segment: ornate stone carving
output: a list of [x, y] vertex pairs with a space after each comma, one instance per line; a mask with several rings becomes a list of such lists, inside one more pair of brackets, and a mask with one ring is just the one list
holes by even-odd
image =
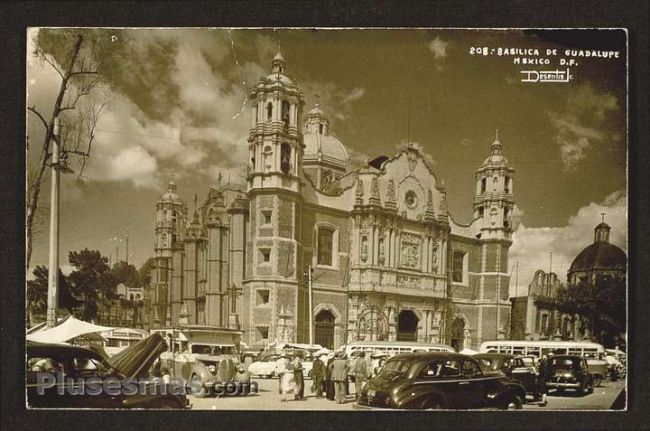
[[420, 267], [420, 256], [421, 238], [415, 234], [409, 233], [404, 233], [401, 235], [400, 254], [400, 265], [404, 267], [416, 269]]
[[394, 180], [390, 179], [388, 182], [387, 187], [387, 195], [386, 208], [390, 209], [395, 210], [397, 209], [396, 196], [395, 185]]
[[426, 220], [433, 220], [435, 216], [434, 210], [433, 207], [433, 202], [432, 191], [429, 189], [427, 192], [427, 200], [425, 208], [425, 212], [424, 216]]
[[363, 182], [361, 178], [357, 178], [356, 191], [356, 204], [361, 205], [363, 204], [364, 189]]
[[368, 240], [367, 236], [363, 236], [361, 240], [361, 258], [364, 263], [367, 261], [368, 257]]
[[385, 261], [385, 240], [383, 237], [379, 239], [378, 250], [378, 260], [380, 265], [384, 265]]
[[434, 271], [437, 271], [438, 265], [438, 246], [437, 244], [433, 246], [431, 259], [433, 272]]
[[379, 186], [377, 177], [373, 177], [371, 183], [371, 188], [370, 193], [369, 204], [373, 205], [377, 205], [380, 206], [381, 204], [380, 196], [379, 191]]
[[398, 275], [396, 281], [398, 287], [410, 288], [415, 289], [419, 289], [420, 287], [420, 279], [417, 277], [408, 276], [402, 275]]
[[418, 152], [416, 148], [411, 146], [410, 145], [407, 151], [407, 160], [410, 173], [411, 171], [412, 173], [415, 169], [419, 160], [418, 156]]

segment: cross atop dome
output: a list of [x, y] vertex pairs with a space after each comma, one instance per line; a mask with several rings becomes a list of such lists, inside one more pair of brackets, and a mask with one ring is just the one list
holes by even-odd
[[494, 155], [501, 155], [502, 153], [502, 146], [499, 140], [499, 132], [498, 127], [495, 131], [495, 139], [492, 144], [491, 147], [491, 154]]

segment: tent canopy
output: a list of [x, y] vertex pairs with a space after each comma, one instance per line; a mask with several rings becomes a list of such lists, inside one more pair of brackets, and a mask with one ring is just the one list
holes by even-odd
[[64, 343], [77, 337], [82, 335], [112, 330], [114, 328], [97, 325], [80, 320], [72, 316], [71, 316], [54, 328], [44, 328], [35, 332], [26, 335], [26, 340], [31, 341], [45, 343]]

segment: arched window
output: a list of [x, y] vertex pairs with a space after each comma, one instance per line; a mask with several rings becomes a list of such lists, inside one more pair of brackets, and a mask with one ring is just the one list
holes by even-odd
[[331, 228], [325, 227], [319, 227], [318, 230], [317, 258], [317, 264], [321, 265], [332, 266], [333, 262], [333, 240], [334, 232]]
[[290, 120], [290, 105], [288, 101], [282, 101], [282, 112], [281, 110], [282, 118], [283, 123], [284, 122], [286, 128], [289, 124]]
[[485, 193], [486, 189], [486, 179], [485, 177], [481, 179], [481, 194]]
[[281, 146], [281, 169], [283, 173], [288, 174], [291, 169], [291, 145], [284, 143]]
[[168, 243], [167, 235], [168, 234], [164, 233], [162, 235], [162, 247], [167, 247]]
[[267, 121], [271, 121], [272, 120], [273, 108], [272, 102], [268, 102], [267, 106], [266, 107], [267, 117]]
[[509, 214], [509, 210], [508, 208], [504, 208], [504, 213], [503, 226], [507, 228], [508, 227], [510, 227]]
[[177, 219], [177, 212], [175, 211], [173, 211], [172, 216], [172, 224], [176, 225]]
[[321, 124], [323, 123], [319, 124], [319, 134], [323, 134], [323, 124]]
[[508, 176], [506, 176], [504, 182], [504, 189], [505, 193], [510, 193], [510, 177]]

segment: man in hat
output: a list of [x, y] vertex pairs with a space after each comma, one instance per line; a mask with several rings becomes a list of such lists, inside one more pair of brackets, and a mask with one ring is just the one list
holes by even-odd
[[282, 373], [286, 372], [286, 366], [287, 358], [286, 351], [282, 351], [279, 358], [275, 361], [275, 373], [278, 378], [278, 393], [282, 395]]
[[322, 398], [323, 391], [324, 387], [324, 381], [326, 373], [325, 365], [320, 356], [317, 356], [313, 362], [311, 373], [313, 382], [313, 389], [315, 393], [316, 398]]
[[337, 404], [342, 404], [345, 400], [345, 384], [348, 379], [348, 374], [349, 368], [343, 352], [336, 353], [336, 355], [334, 360], [330, 366], [331, 372], [331, 379], [334, 383], [335, 389], [335, 397]]
[[365, 358], [366, 354], [362, 350], [355, 361], [354, 367], [355, 385], [355, 397], [358, 401], [362, 388], [364, 384], [368, 378], [368, 368], [367, 363]]

